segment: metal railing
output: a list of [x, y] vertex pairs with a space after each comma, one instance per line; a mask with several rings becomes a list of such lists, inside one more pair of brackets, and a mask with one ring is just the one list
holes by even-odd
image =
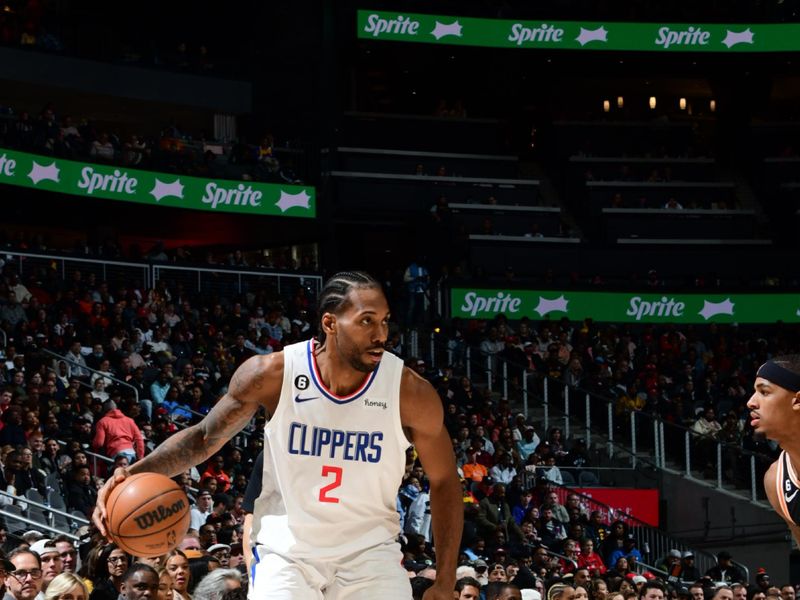
[[565, 384], [563, 380], [557, 380], [531, 370], [528, 365], [516, 364], [497, 355], [487, 355], [467, 345], [456, 350], [446, 338], [430, 333], [430, 364], [462, 362], [467, 377], [472, 379], [473, 375], [491, 391], [498, 391], [503, 398], [513, 397], [521, 403], [522, 413], [528, 418], [534, 405], [541, 411], [543, 429], [546, 433], [553, 426], [561, 427], [565, 440], [579, 435], [585, 440], [587, 449], [593, 448], [593, 433], [603, 436], [606, 456], [610, 459], [628, 458], [631, 467], [636, 468], [641, 461], [674, 474], [681, 474], [696, 481], [760, 504], [765, 498], [760, 481], [774, 458], [745, 448], [741, 445], [702, 435], [686, 426], [666, 421], [658, 416], [642, 411], [618, 412], [615, 399]]
[[53, 534], [54, 537], [58, 535], [64, 535], [75, 541], [79, 541], [80, 538], [73, 533], [53, 528], [48, 525], [43, 524], [39, 522], [6, 510], [0, 506], [0, 515], [8, 522], [18, 521], [30, 526], [36, 530], [42, 529]]
[[58, 360], [63, 361], [69, 364], [75, 365], [92, 373], [96, 374], [105, 379], [110, 379], [118, 385], [128, 388], [132, 390], [137, 404], [139, 404], [139, 399], [138, 390], [132, 385], [115, 377], [107, 372], [98, 370], [79, 363], [73, 359], [61, 355], [45, 348], [41, 348], [40, 351], [53, 357]]
[[280, 272], [254, 268], [250, 269], [240, 269], [223, 265], [209, 267], [186, 264], [170, 264], [154, 262], [138, 262], [101, 259], [77, 256], [9, 250], [4, 252], [8, 265], [14, 265], [20, 277], [37, 271], [47, 272], [54, 268], [60, 271], [61, 279], [66, 280], [75, 271], [94, 274], [100, 281], [121, 282], [139, 289], [153, 288], [169, 272], [171, 280], [181, 283], [188, 289], [195, 289], [200, 293], [221, 293], [228, 292], [241, 293], [254, 288], [272, 288], [280, 298], [288, 300], [298, 284], [306, 288], [312, 300], [317, 296], [322, 286], [322, 277], [318, 275]]
[[183, 285], [186, 290], [193, 290], [204, 295], [233, 293], [241, 294], [253, 289], [269, 288], [278, 297], [288, 301], [296, 290], [298, 285], [305, 288], [311, 299], [317, 298], [322, 286], [322, 277], [315, 275], [288, 273], [251, 269], [242, 270], [223, 266], [204, 267], [185, 265], [158, 264], [151, 265], [152, 287], [168, 276], [170, 280]]
[[58, 269], [63, 280], [68, 282], [68, 275], [79, 269], [83, 274], [92, 273], [101, 280], [112, 281], [116, 279], [122, 279], [129, 282], [141, 282], [137, 287], [145, 288], [151, 286], [150, 265], [146, 263], [87, 258], [71, 255], [40, 254], [13, 250], [4, 252], [11, 261], [7, 260], [7, 264], [14, 264], [20, 276], [40, 270], [48, 271], [54, 268]]
[[40, 509], [44, 512], [61, 515], [68, 519], [73, 520], [83, 525], [89, 525], [90, 521], [86, 518], [80, 517], [53, 507], [47, 504], [43, 504], [30, 499], [25, 496], [17, 496], [6, 491], [0, 490], [0, 495], [10, 498], [20, 504], [23, 504], [27, 506], [33, 506]]

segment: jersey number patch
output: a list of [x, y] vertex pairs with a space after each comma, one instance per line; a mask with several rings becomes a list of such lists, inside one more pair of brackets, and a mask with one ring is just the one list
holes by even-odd
[[321, 488], [319, 494], [319, 501], [329, 503], [339, 503], [339, 498], [329, 496], [328, 493], [341, 485], [343, 469], [336, 466], [324, 465], [322, 468], [322, 477], [334, 476], [334, 481], [331, 483]]

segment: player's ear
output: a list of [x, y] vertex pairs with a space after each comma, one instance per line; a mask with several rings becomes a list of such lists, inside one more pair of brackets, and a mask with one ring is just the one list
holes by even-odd
[[323, 330], [327, 334], [331, 334], [335, 333], [336, 325], [336, 316], [331, 313], [325, 313], [322, 317], [321, 322]]
[[800, 391], [798, 391], [792, 398], [792, 410], [799, 411], [800, 411]]

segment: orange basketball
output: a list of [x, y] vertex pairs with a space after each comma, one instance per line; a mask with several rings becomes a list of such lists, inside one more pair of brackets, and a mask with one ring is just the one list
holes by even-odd
[[152, 557], [162, 555], [172, 550], [180, 543], [187, 531], [190, 523], [190, 507], [186, 495], [174, 481], [163, 475], [155, 473], [141, 473], [130, 476], [112, 490], [108, 497], [106, 507], [109, 534], [118, 547], [128, 553], [138, 557]]

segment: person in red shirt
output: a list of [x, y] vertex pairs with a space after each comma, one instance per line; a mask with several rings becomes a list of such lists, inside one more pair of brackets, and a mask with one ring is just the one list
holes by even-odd
[[600, 555], [594, 552], [594, 542], [592, 539], [584, 538], [581, 543], [581, 552], [578, 561], [579, 568], [585, 568], [589, 570], [591, 577], [597, 577], [606, 573], [607, 569]]
[[218, 482], [218, 491], [223, 492], [227, 492], [230, 488], [232, 483], [229, 475], [224, 470], [224, 457], [221, 455], [215, 455], [209, 463], [206, 470], [201, 477], [201, 480], [207, 477], [212, 477]]

